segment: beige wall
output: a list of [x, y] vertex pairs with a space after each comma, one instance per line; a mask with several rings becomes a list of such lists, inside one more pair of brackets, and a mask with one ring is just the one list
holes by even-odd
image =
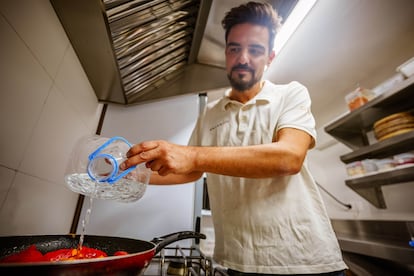
[[75, 141], [81, 136], [95, 133], [102, 107], [98, 102], [85, 74], [51, 5], [48, 0], [0, 0], [0, 125], [1, 129], [0, 144], [0, 235], [35, 234], [60, 234], [69, 232], [72, 219], [78, 196], [65, 187], [63, 178], [68, 158]]

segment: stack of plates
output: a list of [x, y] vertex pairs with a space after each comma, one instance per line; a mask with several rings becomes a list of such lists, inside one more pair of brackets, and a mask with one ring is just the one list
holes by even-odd
[[374, 132], [375, 136], [379, 141], [399, 135], [414, 130], [414, 112], [402, 112], [393, 114], [383, 118], [379, 120], [374, 123]]

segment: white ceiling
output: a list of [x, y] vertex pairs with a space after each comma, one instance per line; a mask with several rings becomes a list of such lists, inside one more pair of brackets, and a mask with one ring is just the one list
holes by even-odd
[[[296, 80], [304, 84], [308, 87], [312, 100], [312, 108], [319, 127], [347, 110], [344, 98], [346, 94], [355, 89], [358, 85], [368, 88], [373, 88], [395, 74], [398, 66], [410, 58], [414, 56], [414, 0], [319, 0], [273, 62], [266, 73], [266, 77], [275, 83], [285, 83]], [[224, 33], [220, 24], [225, 12], [233, 6], [240, 5], [240, 1], [233, 0], [229, 1], [215, 0], [211, 9], [198, 57], [199, 61], [222, 67], [224, 63]]]

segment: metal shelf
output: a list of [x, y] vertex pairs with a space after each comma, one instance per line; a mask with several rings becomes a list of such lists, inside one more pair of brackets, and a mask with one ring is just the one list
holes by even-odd
[[353, 179], [349, 179], [345, 181], [346, 185], [352, 189], [367, 200], [372, 204], [378, 208], [385, 209], [386, 207], [386, 202], [385, 202], [381, 187], [386, 185], [390, 185], [413, 181], [414, 181], [414, 166], [410, 166], [402, 168], [371, 175], [360, 177]]
[[[373, 124], [378, 120], [392, 114], [408, 110], [414, 109], [414, 76], [398, 83], [386, 92], [351, 112], [346, 113], [325, 126], [325, 131], [337, 140], [354, 150], [350, 153], [340, 156], [341, 161], [345, 164], [365, 159], [380, 158], [385, 158], [397, 154], [409, 151], [414, 150], [414, 131], [403, 134], [378, 142], [374, 144], [370, 144], [368, 135], [373, 129]], [[389, 185], [407, 182], [414, 181], [414, 167], [409, 167], [357, 178], [351, 179], [345, 181], [346, 185], [352, 189], [372, 204], [378, 208], [385, 209], [386, 205], [381, 187], [385, 185]]]
[[361, 160], [366, 159], [385, 158], [397, 154], [402, 153], [407, 151], [407, 149], [414, 148], [414, 131], [412, 131], [407, 133], [396, 136], [382, 141], [372, 145], [360, 148], [350, 153], [340, 156], [341, 161], [347, 164], [352, 162]]
[[366, 134], [372, 130], [372, 127], [375, 122], [380, 119], [391, 114], [407, 110], [414, 108], [414, 101], [405, 99], [412, 99], [414, 96], [414, 76], [413, 76], [397, 84], [386, 92], [378, 96], [364, 105], [350, 112], [344, 114], [330, 123], [325, 127], [325, 131], [339, 141], [353, 149], [357, 149], [361, 147], [369, 145], [368, 139]]

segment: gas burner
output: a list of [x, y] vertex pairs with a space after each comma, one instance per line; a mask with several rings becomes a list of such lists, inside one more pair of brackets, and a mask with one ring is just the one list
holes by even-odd
[[213, 263], [211, 258], [204, 255], [197, 246], [187, 247], [181, 247], [178, 245], [175, 247], [167, 247], [161, 250], [161, 252], [154, 257], [144, 273], [145, 276], [153, 276], [158, 275], [165, 276], [169, 275], [184, 276], [199, 276], [197, 275], [209, 276], [213, 275]]

